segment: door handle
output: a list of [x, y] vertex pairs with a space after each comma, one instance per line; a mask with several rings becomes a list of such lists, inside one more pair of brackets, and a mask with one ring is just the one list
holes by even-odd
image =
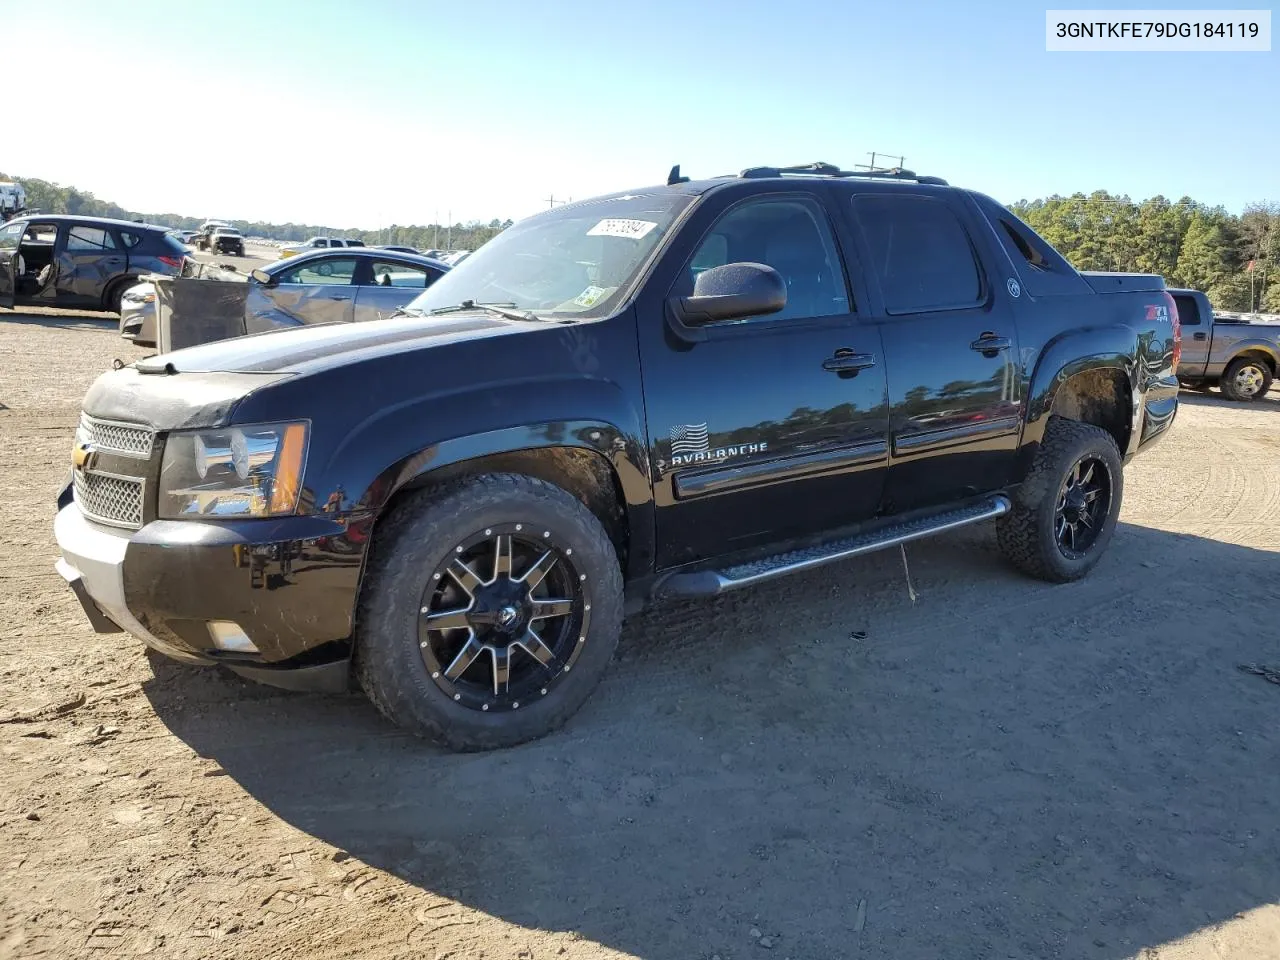
[[344, 301], [352, 299], [347, 295], [333, 295], [328, 298], [334, 301]]
[[1197, 341], [1203, 341], [1207, 339], [1207, 334], [1203, 332], [1197, 332], [1193, 334], [1193, 339]]
[[859, 354], [847, 349], [836, 350], [834, 355], [824, 360], [822, 364], [824, 370], [837, 373], [850, 372], [855, 372], [874, 366], [876, 361], [874, 356], [870, 354]]
[[972, 350], [982, 353], [984, 357], [993, 358], [997, 356], [1000, 351], [1011, 349], [1011, 340], [1007, 337], [1002, 337], [989, 332], [985, 332], [969, 345]]

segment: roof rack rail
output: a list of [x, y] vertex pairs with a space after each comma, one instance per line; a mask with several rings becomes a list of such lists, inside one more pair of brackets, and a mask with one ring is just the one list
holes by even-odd
[[837, 178], [856, 178], [902, 180], [941, 186], [948, 186], [947, 181], [939, 177], [917, 175], [914, 171], [898, 168], [879, 170], [851, 171], [843, 170], [830, 163], [814, 162], [814, 163], [782, 167], [759, 166], [743, 169], [737, 176], [741, 178], [774, 178], [787, 175], [806, 175], [827, 176]]

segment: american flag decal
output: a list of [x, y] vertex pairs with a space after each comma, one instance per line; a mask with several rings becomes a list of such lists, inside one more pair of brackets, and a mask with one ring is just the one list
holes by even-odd
[[691, 424], [675, 426], [670, 429], [671, 453], [675, 456], [709, 452], [709, 444], [707, 423]]

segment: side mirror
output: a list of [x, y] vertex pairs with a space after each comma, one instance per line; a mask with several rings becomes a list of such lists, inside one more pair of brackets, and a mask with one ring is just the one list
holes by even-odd
[[751, 262], [738, 262], [724, 265], [706, 270], [697, 277], [692, 296], [672, 298], [671, 305], [675, 315], [684, 325], [693, 326], [775, 313], [783, 309], [787, 301], [786, 283], [778, 272], [768, 265]]
[[265, 271], [260, 268], [253, 268], [250, 273], [254, 280], [265, 286], [274, 286], [276, 283], [276, 279]]

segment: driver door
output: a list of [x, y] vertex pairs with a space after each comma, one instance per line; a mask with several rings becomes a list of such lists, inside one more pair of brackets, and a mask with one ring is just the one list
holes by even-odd
[[0, 306], [11, 308], [15, 305], [15, 297], [17, 284], [19, 247], [26, 225], [26, 221], [14, 221], [0, 226]]
[[249, 294], [246, 310], [246, 333], [262, 332], [292, 326], [353, 321], [356, 292], [357, 258], [335, 254], [308, 258], [275, 275], [275, 281], [272, 285], [253, 284]]

